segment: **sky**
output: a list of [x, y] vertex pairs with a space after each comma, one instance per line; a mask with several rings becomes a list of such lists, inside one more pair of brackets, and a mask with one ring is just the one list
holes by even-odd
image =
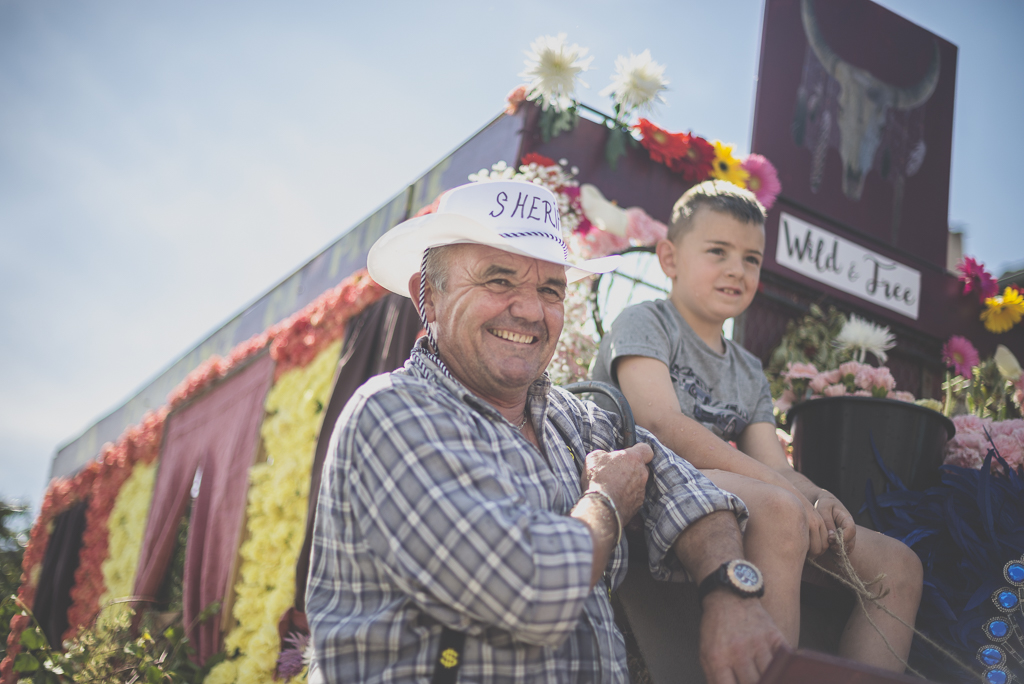
[[[607, 112], [612, 104], [597, 94], [609, 81], [617, 56], [649, 49], [671, 83], [666, 102], [650, 118], [662, 126], [737, 143], [737, 153], [749, 151], [763, 6], [760, 0], [673, 1], [660, 3], [470, 2], [171, 2], [0, 0], [0, 289], [0, 497], [40, 505], [54, 451], [126, 400], [171, 363], [429, 168], [502, 110], [506, 94], [520, 82], [525, 50], [537, 36], [563, 32], [595, 57], [579, 99]], [[1012, 71], [1024, 63], [1024, 3], [1014, 1], [884, 0], [880, 3], [959, 46], [949, 221], [965, 233], [965, 252], [982, 260], [995, 274], [1024, 267], [1024, 231], [1016, 204], [1024, 155], [1024, 79]]]

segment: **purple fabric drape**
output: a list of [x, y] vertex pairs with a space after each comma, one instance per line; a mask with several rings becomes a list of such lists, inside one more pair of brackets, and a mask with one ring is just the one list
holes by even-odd
[[[274, 364], [269, 355], [264, 354], [168, 418], [148, 522], [142, 545], [135, 587], [135, 596], [154, 599], [166, 572], [180, 520], [188, 500], [197, 469], [201, 469], [201, 483], [192, 510], [187, 542], [183, 586], [183, 622], [188, 626], [209, 603], [223, 600], [229, 588], [230, 572], [237, 552], [245, 508], [249, 468], [253, 463], [258, 449], [260, 425], [264, 415], [263, 403], [270, 385]], [[207, 621], [195, 627], [189, 635], [201, 663], [221, 649], [220, 612]]]
[[371, 377], [400, 368], [407, 359], [421, 329], [421, 323], [410, 299], [394, 294], [389, 294], [349, 321], [331, 397], [326, 408], [313, 463], [304, 542], [297, 561], [295, 607], [304, 612], [304, 600], [312, 541], [312, 534], [322, 470], [330, 437], [342, 409], [354, 392]]
[[87, 500], [78, 503], [56, 516], [53, 529], [47, 545], [32, 610], [51, 646], [57, 650], [62, 650], [63, 636], [69, 626], [68, 611], [71, 605], [70, 591], [75, 582], [74, 576], [79, 564], [81, 544], [86, 524], [86, 512], [89, 504]]

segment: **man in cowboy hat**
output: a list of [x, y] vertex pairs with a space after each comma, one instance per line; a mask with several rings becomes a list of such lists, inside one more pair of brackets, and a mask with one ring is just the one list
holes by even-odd
[[379, 238], [367, 257], [371, 277], [390, 290], [417, 299], [428, 335], [419, 341], [404, 369], [369, 380], [349, 401], [334, 432], [320, 490], [306, 603], [319, 667], [328, 682], [460, 681], [483, 682], [627, 682], [624, 641], [615, 626], [609, 595], [625, 575], [627, 556], [621, 526], [636, 514], [642, 515], [653, 575], [700, 580], [703, 605], [701, 656], [710, 682], [757, 682], [783, 638], [757, 600], [764, 588], [758, 570], [743, 560], [740, 527], [747, 515], [742, 501], [720, 490], [641, 428], [634, 447], [621, 449], [618, 417], [552, 386], [544, 374], [561, 331], [566, 283], [616, 267], [615, 257], [572, 265], [562, 238], [555, 196], [541, 186], [509, 180], [465, 185], [444, 194], [435, 213], [409, 220]]

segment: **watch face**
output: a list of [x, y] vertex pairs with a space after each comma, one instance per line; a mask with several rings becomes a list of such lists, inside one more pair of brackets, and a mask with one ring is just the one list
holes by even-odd
[[729, 565], [728, 572], [730, 577], [736, 585], [744, 590], [753, 592], [759, 590], [763, 582], [761, 575], [758, 569], [751, 564], [741, 561], [735, 561]]

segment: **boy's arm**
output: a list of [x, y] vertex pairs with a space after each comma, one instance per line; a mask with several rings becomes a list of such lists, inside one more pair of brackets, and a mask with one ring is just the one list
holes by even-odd
[[[738, 474], [781, 487], [797, 496], [804, 506], [810, 532], [811, 556], [818, 555], [827, 548], [827, 530], [820, 514], [814, 508], [811, 500], [785, 475], [753, 454], [749, 457], [733, 448], [699, 423], [683, 414], [666, 363], [653, 358], [640, 356], [623, 356], [616, 360], [616, 375], [621, 390], [630, 404], [636, 423], [651, 431], [664, 445], [699, 469], [717, 469]], [[772, 439], [778, 447], [782, 462], [791, 473], [799, 475], [789, 467], [772, 427]]]
[[748, 425], [739, 438], [737, 444], [741, 451], [769, 467], [790, 482], [808, 501], [812, 502], [822, 520], [827, 531], [827, 544], [834, 543], [836, 526], [842, 529], [846, 548], [848, 552], [852, 551], [856, 533], [856, 525], [853, 518], [843, 504], [832, 494], [816, 485], [804, 475], [796, 471], [790, 465], [780, 444], [773, 424], [762, 422]]

